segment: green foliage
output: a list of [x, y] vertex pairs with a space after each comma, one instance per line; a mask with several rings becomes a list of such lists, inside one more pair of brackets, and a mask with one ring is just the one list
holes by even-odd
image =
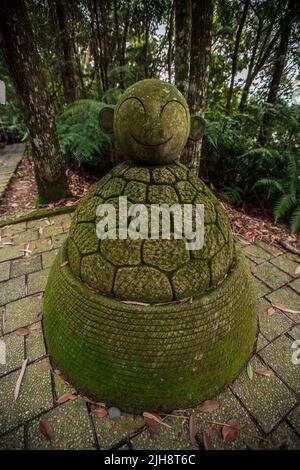
[[118, 100], [121, 96], [123, 94], [124, 90], [120, 88], [111, 88], [103, 93], [102, 98], [101, 97], [102, 102], [112, 105], [116, 105]]
[[285, 170], [281, 177], [276, 179], [267, 178], [263, 178], [257, 181], [254, 187], [261, 187], [267, 189], [267, 197], [269, 198], [275, 197], [275, 201], [273, 213], [276, 222], [281, 218], [288, 215], [290, 219], [290, 224], [292, 232], [296, 232], [300, 226], [300, 160], [298, 155], [287, 153], [285, 154], [286, 160]]
[[300, 166], [299, 159], [300, 137], [300, 106], [281, 103], [268, 109], [272, 116], [272, 134], [267, 147], [259, 147], [257, 143], [257, 137], [265, 107], [257, 103], [248, 107], [245, 113], [236, 113], [231, 116], [226, 115], [223, 111], [217, 108], [206, 113], [206, 125], [203, 143], [203, 151], [201, 172], [219, 188], [224, 198], [231, 204], [241, 204], [244, 200], [257, 201], [257, 194], [262, 202], [266, 202], [273, 210], [275, 220], [285, 217], [290, 217], [292, 231], [296, 231], [300, 225], [299, 207], [300, 193]]
[[73, 159], [77, 161], [79, 165], [85, 164], [102, 165], [107, 162], [109, 155], [110, 138], [99, 128], [99, 111], [108, 104], [89, 99], [77, 101], [67, 106], [63, 112], [57, 119], [57, 127], [60, 144], [64, 159], [67, 161]]

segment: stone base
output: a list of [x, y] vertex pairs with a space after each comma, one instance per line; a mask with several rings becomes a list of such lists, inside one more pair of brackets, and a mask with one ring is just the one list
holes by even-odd
[[224, 386], [232, 381], [244, 365], [251, 352], [255, 341], [257, 326], [257, 309], [252, 279], [243, 254], [236, 248], [237, 255], [234, 268], [219, 286], [190, 302], [146, 306], [129, 304], [94, 293], [83, 285], [72, 273], [68, 265], [61, 266], [67, 259], [65, 244], [57, 256], [49, 277], [44, 300], [44, 331], [48, 349], [55, 362], [69, 380], [80, 390], [97, 400], [129, 412], [160, 411], [191, 407], [214, 395]]

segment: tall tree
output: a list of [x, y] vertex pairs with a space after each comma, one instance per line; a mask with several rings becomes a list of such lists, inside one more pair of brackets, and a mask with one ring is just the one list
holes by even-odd
[[274, 5], [267, 1], [266, 4], [262, 4], [262, 8], [259, 10], [258, 8], [254, 9], [253, 5], [251, 5], [257, 19], [257, 26], [254, 30], [254, 37], [250, 39], [253, 44], [250, 55], [249, 64], [247, 68], [247, 73], [245, 83], [242, 92], [240, 102], [237, 111], [242, 112], [246, 104], [250, 89], [256, 77], [261, 71], [269, 59], [276, 45], [280, 32], [277, 26], [278, 9], [274, 9]]
[[77, 82], [75, 63], [74, 50], [70, 28], [70, 18], [68, 18], [68, 9], [71, 5], [65, 0], [56, 0], [55, 4], [56, 6], [56, 12], [58, 24], [59, 38], [60, 41], [63, 59], [62, 64], [62, 74], [65, 100], [67, 104], [77, 100], [79, 97], [79, 90]]
[[[188, 103], [191, 115], [203, 119], [206, 104], [209, 75], [209, 69], [211, 54], [212, 28], [213, 4], [213, 0], [192, 0], [192, 26], [191, 43], [190, 66], [190, 74], [188, 94]], [[189, 140], [182, 157], [185, 164], [198, 174], [199, 173], [204, 125], [198, 135], [198, 140]]]
[[42, 67], [24, 0], [2, 0], [0, 4], [0, 31], [3, 54], [10, 74], [13, 80], [23, 108], [25, 122], [29, 130], [31, 139], [34, 165], [40, 203], [55, 201], [66, 196], [67, 192], [67, 181], [63, 162], [56, 131], [54, 115], [45, 79], [42, 71]]
[[189, 86], [190, 60], [191, 37], [192, 25], [192, 9], [191, 0], [175, 0], [175, 82], [177, 87], [186, 98], [187, 98]]
[[234, 48], [232, 62], [230, 83], [228, 91], [227, 98], [226, 109], [227, 113], [230, 113], [232, 97], [233, 97], [234, 84], [237, 67], [239, 48], [243, 30], [245, 23], [250, 4], [250, 0], [244, 0], [244, 5], [241, 18], [239, 24], [236, 35]]
[[[280, 36], [278, 45], [275, 52], [274, 62], [272, 71], [267, 100], [267, 105], [275, 105], [282, 75], [284, 70], [292, 27], [295, 16], [296, 0], [288, 0], [286, 11], [280, 22]], [[271, 117], [272, 119], [271, 113], [267, 110], [264, 114], [262, 120], [262, 124], [258, 138], [258, 143], [263, 146], [267, 143], [270, 131]]]

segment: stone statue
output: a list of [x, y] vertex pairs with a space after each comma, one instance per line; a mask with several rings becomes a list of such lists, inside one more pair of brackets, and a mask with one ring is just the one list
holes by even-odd
[[[138, 82], [127, 89], [120, 99], [114, 112], [110, 107], [100, 112], [100, 126], [108, 133], [114, 132], [118, 144], [126, 159], [92, 187], [76, 209], [68, 238], [58, 254], [51, 271], [45, 294], [43, 323], [47, 345], [54, 362], [77, 388], [95, 399], [131, 412], [152, 411], [163, 411], [194, 406], [205, 399], [213, 397], [224, 385], [232, 381], [244, 365], [252, 350], [255, 341], [257, 325], [256, 301], [249, 269], [241, 251], [233, 239], [229, 223], [222, 205], [199, 178], [177, 161], [188, 138], [197, 139], [203, 123], [200, 119], [190, 119], [187, 103], [179, 91], [171, 84], [152, 79]], [[188, 250], [186, 237], [178, 237], [172, 217], [170, 223], [170, 235], [168, 239], [135, 237], [123, 237], [99, 239], [97, 226], [104, 216], [98, 208], [108, 204], [115, 208], [117, 229], [120, 224], [120, 200], [126, 200], [129, 210], [138, 204], [150, 209], [154, 205], [190, 205], [194, 211], [201, 203], [204, 207], [204, 246], [196, 250]], [[133, 219], [128, 210], [126, 225]]]

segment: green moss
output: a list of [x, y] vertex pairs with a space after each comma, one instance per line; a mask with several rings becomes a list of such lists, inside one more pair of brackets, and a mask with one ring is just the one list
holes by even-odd
[[60, 214], [69, 213], [74, 212], [78, 205], [76, 204], [72, 206], [67, 206], [50, 209], [41, 209], [30, 212], [27, 214], [18, 217], [14, 216], [4, 219], [0, 220], [0, 228], [8, 225], [12, 225], [27, 221], [36, 220], [41, 218], [48, 217]]
[[153, 79], [139, 81], [127, 89], [118, 102], [114, 118], [114, 132], [118, 143], [125, 157], [139, 163], [154, 165], [168, 163], [178, 158], [187, 140], [190, 129], [190, 118], [187, 103], [176, 87], [168, 83]]
[[111, 292], [113, 288], [113, 283], [115, 272], [115, 268], [99, 253], [88, 255], [82, 258], [81, 267], [81, 277], [83, 281], [100, 292], [105, 294]]
[[175, 272], [172, 278], [172, 283], [174, 288], [175, 298], [180, 299], [191, 296], [195, 295], [195, 293], [205, 291], [209, 287], [210, 283], [210, 272], [206, 261], [202, 260], [193, 260]]
[[142, 266], [138, 267], [132, 267], [120, 268], [117, 272], [114, 284], [114, 293], [117, 298], [135, 301], [140, 301], [142, 298], [144, 302], [159, 302], [172, 300], [173, 295], [170, 283], [166, 275], [154, 268], [146, 266]]
[[149, 239], [144, 241], [143, 248], [143, 259], [145, 263], [151, 266], [157, 267], [162, 270], [167, 271], [172, 271], [176, 269], [189, 261], [189, 253], [185, 246], [185, 240], [181, 239], [177, 240], [153, 240]]
[[44, 301], [44, 329], [48, 347], [55, 360], [68, 379], [78, 387], [98, 400], [117, 406], [126, 411], [139, 412], [147, 409], [160, 411], [192, 406], [213, 395], [224, 385], [231, 382], [245, 363], [252, 350], [256, 332], [256, 306], [251, 277], [243, 256], [239, 251], [235, 268], [219, 286], [208, 294], [194, 298], [192, 303], [145, 307], [140, 305], [126, 304], [98, 295], [87, 289], [76, 279], [68, 267], [60, 268], [66, 257], [66, 251], [62, 248], [50, 275]]
[[[137, 269], [133, 271], [138, 278], [143, 273], [144, 267], [151, 267], [166, 272], [174, 274], [180, 267], [180, 274], [174, 275], [172, 296], [169, 291], [169, 279], [165, 280], [168, 294], [162, 294], [163, 299], [179, 299], [194, 295], [221, 281], [227, 273], [233, 257], [232, 238], [229, 222], [222, 206], [199, 178], [195, 177], [182, 165], [175, 162], [160, 167], [145, 167], [134, 165], [130, 162], [125, 162], [115, 168], [96, 184], [80, 203], [74, 215], [69, 235], [76, 245], [74, 249], [74, 260], [70, 259], [70, 265], [76, 275], [95, 288], [106, 285], [105, 292], [110, 295], [117, 295], [124, 300], [133, 299], [146, 302], [142, 289], [138, 290], [139, 294], [130, 292], [134, 285], [131, 281], [132, 271], [123, 269], [135, 266]], [[124, 240], [98, 240], [96, 233], [96, 226], [100, 218], [95, 215], [98, 204], [109, 203], [116, 207], [117, 228], [119, 224], [119, 196], [128, 196], [128, 208], [134, 203], [144, 203], [150, 212], [150, 204], [164, 204], [190, 203], [194, 204], [194, 216], [196, 211], [195, 204], [204, 204], [205, 237], [203, 249], [189, 252], [185, 247], [186, 239], [174, 240], [174, 215], [171, 219], [170, 227], [171, 231], [170, 240]], [[122, 275], [116, 272], [115, 280], [122, 279], [123, 286], [114, 287], [114, 281], [107, 284], [98, 277], [102, 274], [105, 279], [105, 270], [101, 269], [96, 280], [93, 266], [89, 269], [85, 261], [85, 271], [84, 276], [80, 267], [80, 260], [83, 255], [100, 253], [110, 263], [118, 269], [123, 268]], [[156, 291], [152, 298], [159, 299], [159, 287], [155, 285]], [[130, 274], [130, 282], [125, 280], [125, 273]], [[149, 215], [148, 228], [151, 231], [151, 219]], [[203, 261], [191, 263], [190, 258]], [[147, 302], [152, 297], [147, 293]], [[73, 257], [71, 248], [68, 253]], [[106, 287], [111, 286], [110, 292]]]

